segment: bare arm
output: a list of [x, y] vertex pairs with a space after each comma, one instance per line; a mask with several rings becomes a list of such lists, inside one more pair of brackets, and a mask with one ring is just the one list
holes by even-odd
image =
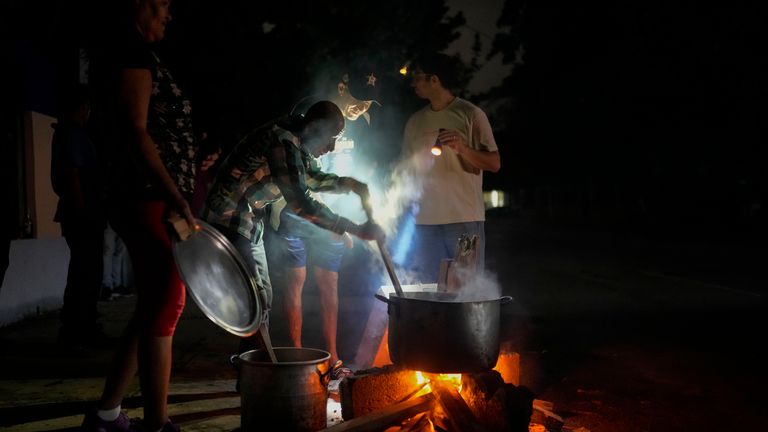
[[471, 148], [467, 145], [465, 140], [459, 132], [454, 130], [447, 130], [440, 133], [438, 137], [442, 144], [452, 149], [461, 157], [473, 166], [482, 170], [493, 172], [499, 171], [500, 167], [500, 156], [498, 151], [490, 151], [476, 150]]
[[120, 100], [124, 110], [123, 118], [126, 122], [132, 143], [138, 147], [141, 156], [152, 174], [156, 179], [158, 184], [165, 193], [167, 202], [171, 208], [185, 218], [190, 226], [194, 226], [195, 220], [188, 203], [180, 192], [161, 159], [154, 142], [147, 130], [147, 124], [152, 84], [152, 77], [150, 71], [146, 69], [123, 69], [120, 76]]

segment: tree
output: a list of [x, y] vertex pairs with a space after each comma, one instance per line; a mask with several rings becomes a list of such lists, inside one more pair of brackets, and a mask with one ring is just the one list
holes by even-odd
[[322, 76], [351, 68], [371, 67], [378, 71], [384, 84], [388, 86], [386, 103], [401, 107], [405, 113], [416, 104], [407, 82], [397, 73], [403, 64], [422, 51], [441, 51], [459, 36], [457, 28], [465, 22], [461, 13], [450, 15], [444, 0], [429, 0], [421, 2], [398, 0], [388, 2], [330, 1], [303, 2], [295, 1], [267, 2], [238, 1], [217, 3], [199, 0], [174, 3], [176, 20], [169, 32], [169, 53], [180, 66], [178, 76], [189, 83], [193, 90], [219, 119], [220, 129], [240, 133], [291, 110], [298, 100], [312, 93], [317, 80]]

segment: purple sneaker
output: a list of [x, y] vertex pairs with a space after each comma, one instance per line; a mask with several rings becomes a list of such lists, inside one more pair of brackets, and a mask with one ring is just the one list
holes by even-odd
[[119, 415], [114, 421], [106, 421], [100, 418], [94, 411], [90, 413], [86, 414], [85, 418], [81, 427], [81, 431], [86, 432], [131, 432], [131, 421], [127, 415], [122, 412]]

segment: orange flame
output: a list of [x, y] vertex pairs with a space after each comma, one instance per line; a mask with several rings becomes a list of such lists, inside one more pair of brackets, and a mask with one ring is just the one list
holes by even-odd
[[[444, 383], [448, 383], [452, 385], [460, 392], [461, 390], [461, 374], [433, 374], [416, 371], [415, 373], [416, 379], [418, 384], [422, 384], [427, 383], [434, 381], [440, 381]], [[426, 391], [431, 392], [432, 390], [428, 384], [425, 388]]]

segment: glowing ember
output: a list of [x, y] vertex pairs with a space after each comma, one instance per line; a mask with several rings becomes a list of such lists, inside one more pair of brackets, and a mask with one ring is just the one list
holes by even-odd
[[436, 156], [438, 156], [442, 154], [442, 148], [437, 146], [433, 146], [431, 149], [431, 153]]
[[[453, 385], [457, 390], [457, 391], [461, 392], [461, 374], [437, 374], [425, 373], [418, 371], [415, 374], [418, 384], [422, 384], [427, 383], [434, 381], [439, 381]], [[425, 388], [425, 392], [431, 391], [431, 387], [427, 384]]]

